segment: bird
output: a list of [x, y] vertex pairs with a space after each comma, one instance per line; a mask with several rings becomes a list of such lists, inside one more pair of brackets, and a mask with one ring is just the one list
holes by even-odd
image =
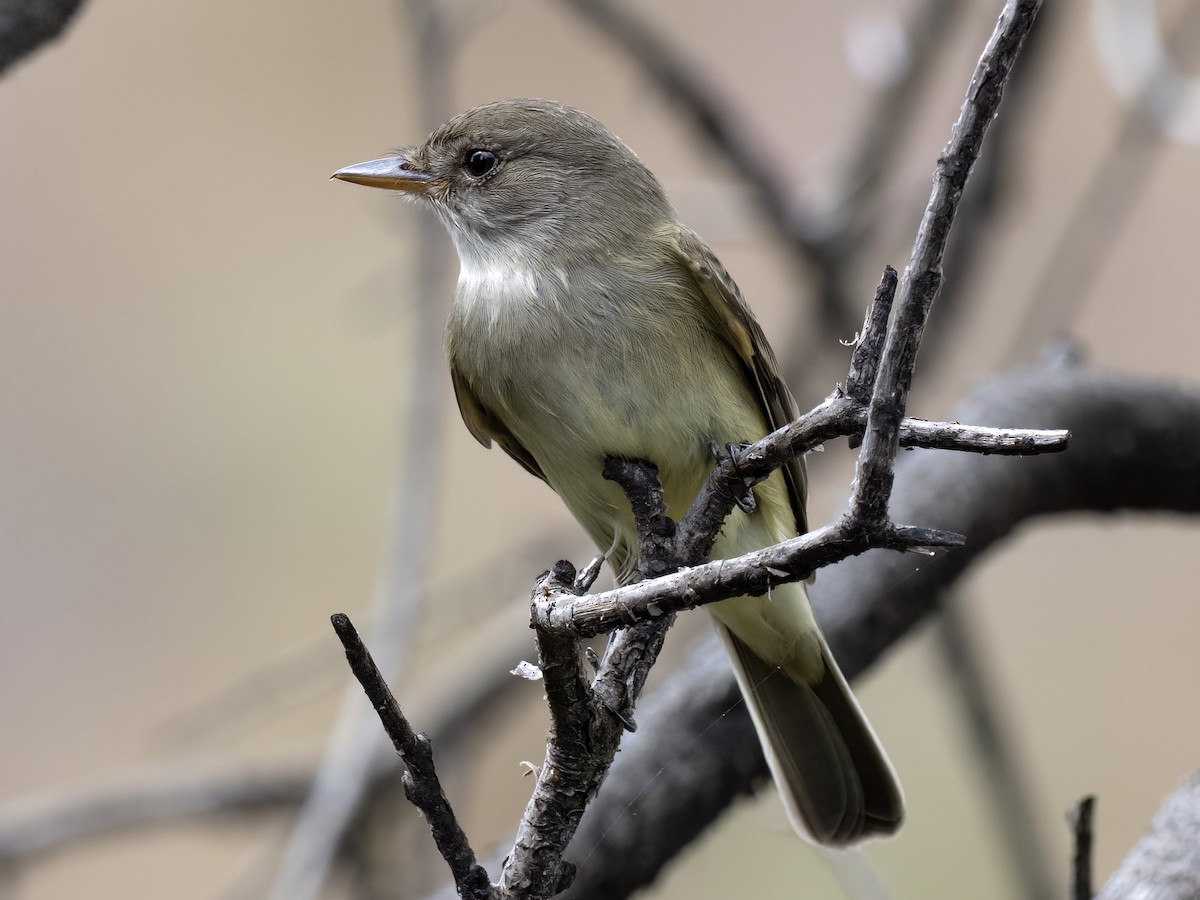
[[[460, 269], [444, 341], [457, 405], [467, 429], [485, 448], [494, 444], [555, 491], [611, 564], [619, 585], [637, 579], [637, 538], [632, 512], [619, 486], [601, 476], [606, 457], [648, 461], [657, 466], [669, 515], [680, 517], [713, 469], [713, 449], [761, 438], [799, 416], [769, 343], [731, 276], [700, 237], [681, 223], [660, 182], [632, 150], [595, 117], [550, 99], [512, 99], [477, 106], [450, 119], [420, 144], [334, 172], [333, 179], [396, 191], [433, 211], [456, 247]], [[731, 598], [707, 607], [726, 648], [790, 823], [799, 835], [822, 846], [841, 847], [897, 832], [904, 818], [904, 800], [894, 768], [840, 671], [814, 619], [803, 582], [777, 585], [766, 595]], [[798, 457], [753, 487], [753, 502], [732, 511], [712, 549], [712, 559], [730, 558], [784, 541], [807, 530], [805, 461]]]

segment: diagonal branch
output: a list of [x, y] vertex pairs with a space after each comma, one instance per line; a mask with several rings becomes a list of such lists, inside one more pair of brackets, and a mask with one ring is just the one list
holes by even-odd
[[348, 617], [339, 613], [330, 617], [334, 628], [343, 645], [349, 665], [378, 715], [395, 748], [408, 767], [403, 779], [405, 795], [426, 817], [439, 851], [449, 865], [460, 896], [472, 900], [492, 900], [496, 896], [485, 871], [479, 864], [443, 791], [434, 766], [430, 741], [425, 735], [416, 733], [402, 713], [386, 682]]
[[856, 490], [850, 513], [869, 523], [885, 522], [901, 423], [918, 351], [928, 317], [942, 284], [942, 261], [952, 225], [970, 172], [978, 157], [987, 129], [997, 114], [1005, 85], [1020, 49], [1041, 5], [1040, 0], [1009, 0], [975, 70], [949, 141], [938, 160], [931, 195], [908, 263], [900, 280], [893, 323], [872, 394], [871, 409], [856, 472]]

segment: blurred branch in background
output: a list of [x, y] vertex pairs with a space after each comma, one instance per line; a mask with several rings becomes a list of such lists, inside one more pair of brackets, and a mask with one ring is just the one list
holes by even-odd
[[[34, 794], [0, 806], [0, 871], [17, 869], [48, 855], [72, 850], [79, 845], [131, 832], [212, 817], [227, 819], [265, 812], [294, 812], [311, 792], [316, 772], [311, 762], [276, 760], [268, 764], [219, 760], [199, 760], [136, 773], [101, 784]], [[523, 631], [482, 657], [454, 660], [455, 665], [470, 670], [465, 689], [457, 684], [431, 696], [425, 728], [440, 745], [450, 747], [468, 743], [487, 718], [504, 712], [525, 682], [508, 674], [512, 661], [528, 650], [528, 637]], [[391, 755], [372, 783], [372, 803], [398, 788], [400, 765]]]
[[[1167, 115], [1186, 98], [1172, 87], [1176, 85], [1169, 57], [1162, 57], [1142, 86], [1102, 159], [1083, 188], [1047, 257], [1029, 302], [1024, 304], [1026, 314], [1018, 330], [1009, 359], [1013, 363], [1070, 325], [1090, 297], [1095, 282], [1105, 271], [1104, 261], [1111, 256], [1116, 241], [1131, 216], [1167, 146], [1166, 135], [1155, 116]], [[1177, 17], [1164, 31], [1169, 37], [1168, 44], [1172, 52], [1194, 58], [1200, 48], [1200, 3], [1185, 3]]]
[[685, 61], [683, 54], [621, 0], [563, 0], [623, 50], [661, 92], [677, 103], [697, 132], [705, 136], [726, 159], [737, 176], [748, 185], [765, 219], [789, 249], [794, 260], [818, 283], [819, 313], [829, 331], [843, 336], [852, 334], [859, 321], [862, 305], [845, 297], [838, 262], [828, 254], [824, 223], [798, 200], [795, 187], [783, 177], [783, 168], [772, 162], [763, 137], [738, 116], [716, 86], [702, 76], [700, 67]]
[[[422, 612], [433, 545], [438, 478], [444, 453], [444, 409], [430, 383], [445, 379], [441, 348], [443, 286], [448, 272], [448, 255], [443, 236], [435, 222], [421, 221], [412, 250], [415, 272], [412, 294], [418, 312], [407, 341], [408, 389], [400, 432], [406, 438], [389, 516], [390, 536], [373, 602], [370, 638], [377, 663], [390, 679], [396, 677], [408, 662]], [[366, 791], [392, 753], [379, 731], [377, 718], [356, 687], [349, 688], [312, 788], [295, 824], [269, 895], [276, 900], [308, 900], [318, 895], [342, 843], [360, 811]], [[444, 22], [435, 0], [405, 0], [401, 9], [406, 33], [411, 34], [422, 123], [429, 127], [448, 116], [451, 54]]]
[[0, 75], [4, 74], [9, 67], [44, 44], [57, 38], [72, 21], [82, 4], [83, 0], [0, 0]]
[[1029, 771], [1020, 765], [1016, 746], [1006, 725], [998, 690], [989, 676], [981, 645], [973, 632], [973, 618], [964, 606], [965, 598], [955, 591], [947, 591], [942, 598], [934, 629], [938, 648], [948, 676], [943, 683], [955, 701], [960, 719], [970, 741], [972, 763], [981, 770], [981, 781], [1011, 864], [1010, 869], [1020, 882], [1020, 896], [1029, 900], [1056, 900], [1055, 871], [1050, 860], [1029, 786], [1023, 773]]

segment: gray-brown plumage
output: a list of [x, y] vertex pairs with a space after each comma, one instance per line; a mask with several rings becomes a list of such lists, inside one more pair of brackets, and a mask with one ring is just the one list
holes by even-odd
[[[605, 456], [652, 460], [659, 468], [669, 512], [677, 517], [685, 511], [712, 467], [710, 447], [760, 438], [797, 415], [769, 345], [731, 278], [701, 239], [680, 223], [656, 178], [625, 145], [595, 119], [569, 107], [543, 100], [511, 100], [479, 107], [450, 120], [419, 146], [335, 173], [344, 180], [402, 191], [427, 203], [444, 223], [458, 249], [461, 271], [446, 338], [454, 388], [464, 422], [485, 447], [493, 442], [554, 489], [608, 557], [622, 583], [635, 573], [637, 547], [632, 515], [619, 488], [601, 476]], [[837, 847], [897, 830], [903, 818], [902, 796], [891, 765], [832, 659], [811, 614], [803, 584], [777, 586], [768, 596], [735, 598], [709, 607], [727, 647], [790, 819], [801, 835]], [[714, 547], [713, 558], [727, 558], [780, 542], [805, 529], [806, 478], [801, 458], [755, 487], [756, 510], [732, 513]]]

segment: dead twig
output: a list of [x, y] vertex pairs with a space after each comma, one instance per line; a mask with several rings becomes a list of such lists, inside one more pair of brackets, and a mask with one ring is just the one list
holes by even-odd
[[401, 711], [385, 680], [348, 617], [339, 613], [330, 617], [333, 627], [343, 645], [349, 665], [376, 712], [397, 753], [401, 756], [407, 768], [402, 778], [405, 795], [426, 817], [439, 851], [450, 867], [460, 896], [474, 900], [491, 900], [495, 895], [486, 872], [476, 861], [476, 857], [443, 791], [434, 766], [430, 741], [426, 735], [415, 733]]
[[1074, 849], [1071, 874], [1070, 893], [1072, 900], [1093, 900], [1092, 881], [1093, 819], [1096, 798], [1090, 795], [1083, 797], [1067, 817], [1072, 828]]

